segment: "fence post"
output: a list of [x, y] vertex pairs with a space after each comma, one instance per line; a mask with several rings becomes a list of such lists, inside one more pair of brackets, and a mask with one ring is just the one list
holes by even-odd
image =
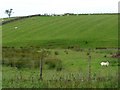
[[89, 52], [88, 59], [88, 76], [89, 86], [91, 82], [91, 59], [90, 50], [89, 48], [88, 54]]
[[[43, 80], [42, 75], [43, 62], [43, 55], [42, 55], [41, 54], [40, 63], [40, 80]], [[42, 53], [43, 54], [43, 51]]]
[[40, 54], [40, 63], [39, 61], [40, 69], [40, 78], [38, 79], [43, 80], [42, 76], [43, 66], [43, 60], [45, 56], [45, 51], [43, 50], [37, 52], [40, 52], [41, 56]]

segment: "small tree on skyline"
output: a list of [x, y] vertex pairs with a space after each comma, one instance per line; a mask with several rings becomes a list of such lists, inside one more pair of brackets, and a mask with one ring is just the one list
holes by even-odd
[[12, 10], [14, 9], [7, 9], [9, 10], [5, 10], [5, 13], [8, 15], [9, 19], [12, 13]]

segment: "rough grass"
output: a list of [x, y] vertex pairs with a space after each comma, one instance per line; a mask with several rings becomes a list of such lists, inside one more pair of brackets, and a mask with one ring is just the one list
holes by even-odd
[[[19, 88], [22, 87], [26, 87], [33, 88], [31, 87], [42, 88], [64, 88], [62, 87], [67, 88], [91, 88], [89, 87], [96, 88], [117, 88], [118, 86], [117, 82], [118, 80], [118, 68], [117, 64], [113, 66], [112, 63], [112, 62], [109, 63], [111, 64], [107, 67], [101, 67], [100, 64], [101, 61], [111, 61], [117, 60], [117, 58], [111, 58], [111, 54], [109, 53], [113, 52], [114, 53], [118, 51], [116, 50], [107, 50], [107, 52], [103, 50], [98, 50], [92, 49], [90, 54], [92, 58], [91, 59], [91, 76], [92, 80], [90, 84], [89, 85], [88, 78], [88, 54], [87, 56], [88, 51], [87, 49], [83, 49], [83, 51], [66, 50], [68, 51], [68, 54], [64, 53], [65, 49], [49, 49], [50, 52], [51, 50], [51, 56], [56, 57], [61, 60], [63, 69], [61, 71], [57, 71], [56, 68], [48, 68], [46, 64], [43, 65], [43, 81], [39, 81], [39, 68], [33, 68], [32, 66], [27, 68], [23, 68], [17, 69], [16, 68], [4, 65], [3, 66], [3, 87], [15, 87]], [[57, 55], [54, 54], [55, 50], [56, 51], [60, 53]], [[104, 57], [104, 55], [107, 55], [107, 57]], [[28, 62], [29, 64], [29, 61]]]
[[[33, 88], [63, 88], [63, 87], [68, 88], [99, 88], [117, 88], [118, 86], [118, 82], [117, 84], [118, 78], [117, 79], [118, 74], [117, 73], [111, 74], [109, 69], [109, 73], [105, 72], [107, 71], [105, 70], [102, 72], [96, 73], [97, 74], [92, 74], [92, 80], [89, 87], [89, 84], [87, 80], [87, 74], [85, 74], [82, 72], [69, 72], [67, 71], [57, 72], [54, 70], [44, 70], [43, 72], [43, 76], [44, 80], [42, 81], [39, 80], [39, 69], [23, 69], [17, 70], [13, 68], [9, 67], [3, 67], [3, 78], [2, 82], [3, 88]], [[103, 72], [106, 73], [106, 75], [104, 74], [103, 76]], [[103, 68], [105, 69], [107, 68]], [[115, 72], [115, 69], [114, 70]]]
[[[62, 16], [46, 17], [48, 16], [42, 17], [44, 16], [40, 17], [40, 16], [24, 19], [9, 23], [5, 25], [3, 25], [3, 46], [32, 46], [51, 47], [63, 47], [71, 45], [79, 45], [86, 48], [88, 47], [92, 48], [93, 47], [117, 47], [118, 41], [118, 28], [117, 15], [81, 15], [77, 16]], [[17, 26], [19, 28], [16, 30], [13, 28]]]

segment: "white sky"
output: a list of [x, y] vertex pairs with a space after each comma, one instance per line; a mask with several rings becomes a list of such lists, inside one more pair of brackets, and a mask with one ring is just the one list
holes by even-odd
[[13, 12], [12, 16], [19, 16], [35, 14], [43, 14], [45, 13], [52, 14], [56, 13], [54, 14], [72, 13], [118, 13], [118, 3], [120, 0], [1, 0], [0, 3], [0, 15], [1, 19], [3, 17], [7, 17], [7, 14], [5, 14], [5, 10], [8, 9], [12, 8], [14, 13]]

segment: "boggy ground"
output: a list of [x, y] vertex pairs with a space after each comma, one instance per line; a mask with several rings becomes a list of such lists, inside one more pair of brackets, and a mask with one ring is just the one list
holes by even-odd
[[[117, 49], [87, 49], [83, 48], [77, 49], [59, 49], [61, 48], [53, 49], [44, 49], [44, 55], [40, 52], [43, 52], [43, 49], [37, 48], [3, 48], [3, 60], [2, 65], [3, 63], [2, 69], [3, 75], [2, 80], [2, 84], [3, 88], [117, 88], [118, 86], [118, 63], [117, 58], [113, 57], [112, 56], [117, 53]], [[43, 71], [42, 80], [38, 79], [40, 78], [40, 68], [39, 70], [40, 62], [40, 58], [42, 55], [44, 56], [43, 61]], [[108, 67], [104, 66], [101, 66], [99, 62], [106, 61], [110, 63]], [[91, 56], [91, 58], [88, 57]]]

